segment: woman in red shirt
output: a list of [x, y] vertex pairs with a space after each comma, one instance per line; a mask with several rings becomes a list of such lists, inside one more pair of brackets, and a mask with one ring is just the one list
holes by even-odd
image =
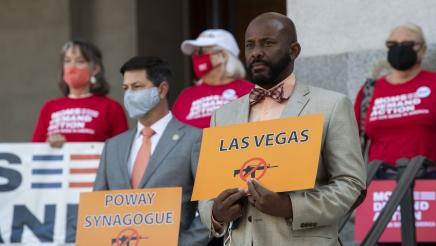
[[[421, 154], [436, 162], [436, 73], [423, 70], [421, 64], [426, 52], [426, 43], [420, 27], [410, 24], [394, 28], [386, 42], [388, 50], [388, 61], [392, 68], [390, 74], [376, 80], [374, 90], [363, 124], [365, 132], [370, 142], [368, 154], [368, 161], [381, 160], [390, 165], [395, 165], [396, 161], [402, 158], [412, 158]], [[362, 88], [357, 95], [355, 106], [357, 122], [361, 124], [360, 113], [363, 94]]]
[[128, 127], [124, 111], [119, 103], [107, 97], [109, 90], [109, 85], [104, 77], [104, 69], [100, 50], [94, 44], [81, 40], [73, 40], [66, 43], [63, 48], [61, 54], [62, 65], [60, 71], [60, 79], [59, 84], [63, 97], [50, 100], [45, 103], [40, 113], [37, 125], [33, 135], [32, 142], [43, 142], [48, 141], [52, 147], [62, 147], [64, 142], [86, 142], [103, 141], [125, 131]]
[[172, 112], [177, 119], [186, 124], [200, 128], [205, 128], [209, 127], [212, 113], [223, 105], [247, 94], [251, 91], [254, 85], [244, 79], [245, 75], [244, 67], [238, 58], [239, 53], [239, 49], [235, 39], [231, 33], [222, 29], [210, 29], [202, 32], [197, 39], [184, 41], [181, 46], [182, 52], [186, 55], [192, 55], [192, 63], [195, 74], [199, 80], [197, 84], [187, 88], [180, 93], [173, 107]]

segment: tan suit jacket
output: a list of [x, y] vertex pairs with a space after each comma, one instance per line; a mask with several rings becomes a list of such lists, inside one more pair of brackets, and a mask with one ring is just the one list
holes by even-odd
[[[308, 86], [297, 82], [294, 91], [282, 113], [281, 118], [311, 114], [323, 113], [324, 117], [323, 134], [315, 189], [289, 192], [293, 208], [293, 221], [288, 221], [284, 218], [271, 216], [261, 212], [251, 205], [245, 204], [239, 226], [232, 232], [232, 246], [297, 245], [314, 245], [318, 246], [339, 245], [337, 223], [352, 207], [366, 189], [366, 171], [360, 149], [358, 134], [351, 101], [344, 95], [319, 88]], [[244, 123], [248, 122], [249, 112], [249, 99], [248, 95], [225, 105], [214, 113], [211, 123], [211, 127], [223, 125]], [[201, 219], [213, 233], [211, 218], [213, 200], [199, 202]]]

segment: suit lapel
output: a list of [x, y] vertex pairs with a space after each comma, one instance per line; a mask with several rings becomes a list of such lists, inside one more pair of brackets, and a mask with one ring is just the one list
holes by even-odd
[[297, 81], [293, 92], [289, 100], [282, 113], [280, 118], [283, 118], [291, 116], [299, 116], [310, 98], [310, 91], [309, 87]]
[[121, 176], [124, 181], [125, 185], [125, 187], [132, 188], [131, 186], [130, 177], [128, 170], [128, 162], [135, 135], [137, 130], [136, 126], [134, 129], [129, 130], [127, 134], [123, 140], [124, 141], [119, 144], [118, 153], [119, 159], [118, 164], [121, 172]]
[[233, 120], [232, 124], [247, 123], [249, 119], [249, 112], [250, 108], [249, 103], [249, 94], [248, 94], [240, 98], [240, 103], [234, 104], [234, 115], [232, 115]]
[[168, 124], [163, 133], [151, 157], [149, 162], [145, 173], [140, 182], [139, 187], [144, 187], [153, 174], [161, 164], [161, 163], [168, 154], [174, 147], [182, 138], [185, 132], [181, 128], [184, 126], [181, 124], [173, 117]]
[[[299, 116], [307, 103], [310, 99], [310, 90], [308, 86], [304, 84], [297, 81], [293, 92], [281, 114], [281, 118], [292, 116]], [[247, 123], [249, 119], [249, 112], [250, 108], [249, 103], [249, 93], [240, 99], [240, 103], [234, 104], [234, 115], [232, 115], [233, 119], [230, 124]]]

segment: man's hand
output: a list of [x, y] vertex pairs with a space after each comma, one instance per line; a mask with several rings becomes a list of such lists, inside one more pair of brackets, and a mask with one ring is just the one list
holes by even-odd
[[262, 212], [273, 216], [282, 217], [289, 219], [293, 218], [292, 208], [292, 204], [289, 195], [284, 193], [279, 193], [273, 192], [267, 189], [263, 186], [255, 179], [251, 179], [247, 181], [248, 185], [248, 191], [251, 195], [249, 196], [249, 200], [256, 208]]
[[241, 189], [235, 188], [233, 189], [228, 189], [222, 192], [218, 197], [214, 199], [214, 202], [212, 211], [212, 215], [214, 219], [218, 222], [223, 223], [228, 223], [231, 221], [233, 221], [242, 216], [242, 208], [238, 201], [245, 196], [246, 196], [246, 192]]

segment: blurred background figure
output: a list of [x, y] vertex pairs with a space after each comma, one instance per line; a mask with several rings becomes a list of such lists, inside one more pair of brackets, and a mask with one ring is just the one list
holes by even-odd
[[421, 28], [413, 24], [406, 24], [393, 29], [385, 43], [388, 50], [387, 60], [392, 69], [380, 68], [388, 71], [387, 75], [372, 81], [368, 80], [358, 93], [355, 105], [356, 118], [363, 136], [363, 142], [366, 146], [369, 163], [374, 160], [381, 160], [394, 166], [397, 160], [403, 158], [412, 158], [421, 154], [434, 161], [436, 160], [436, 146], [434, 142], [436, 138], [436, 73], [423, 70], [421, 65], [427, 50], [427, 45]]
[[98, 142], [103, 141], [127, 130], [128, 129], [126, 117], [123, 109], [120, 104], [106, 96], [109, 92], [109, 85], [104, 76], [104, 68], [102, 60], [102, 55], [99, 49], [91, 43], [81, 40], [71, 40], [64, 45], [61, 52], [60, 80], [58, 84], [63, 96], [58, 98], [47, 101], [40, 112], [38, 121], [33, 135], [32, 142], [43, 142], [48, 141], [52, 147], [62, 147], [64, 142]]
[[193, 69], [198, 80], [196, 84], [183, 90], [177, 99], [173, 107], [172, 111], [176, 118], [182, 122], [189, 125], [201, 128], [209, 127], [211, 115], [217, 109], [223, 105], [240, 97], [250, 92], [253, 87], [253, 84], [245, 80], [245, 71], [241, 62], [238, 58], [239, 52], [238, 46], [232, 34], [226, 30], [220, 29], [210, 29], [202, 32], [197, 39], [184, 41], [181, 46], [182, 52], [186, 55], [191, 55]]

